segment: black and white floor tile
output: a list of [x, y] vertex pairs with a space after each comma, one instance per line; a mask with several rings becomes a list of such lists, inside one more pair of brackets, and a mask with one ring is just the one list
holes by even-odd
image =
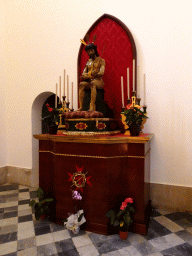
[[62, 226], [46, 221], [36, 221], [29, 205], [29, 200], [36, 197], [34, 189], [25, 186], [6, 184], [0, 186], [0, 255], [13, 256], [42, 256], [44, 255], [59, 256], [63, 255], [68, 256], [95, 256], [99, 255], [108, 256], [141, 256], [145, 255], [154, 256], [188, 256], [192, 255], [192, 215], [187, 212], [173, 212], [161, 209], [153, 210], [153, 214], [151, 218], [147, 236], [143, 236], [129, 232], [128, 239], [124, 241], [120, 239], [118, 235], [106, 236], [84, 231], [80, 231], [76, 236]]

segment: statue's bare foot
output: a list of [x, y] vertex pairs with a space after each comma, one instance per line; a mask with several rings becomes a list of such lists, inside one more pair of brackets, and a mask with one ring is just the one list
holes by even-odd
[[88, 111], [95, 111], [96, 109], [95, 104], [90, 104], [90, 107]]
[[77, 109], [77, 111], [83, 111], [83, 108], [79, 107], [81, 108]]

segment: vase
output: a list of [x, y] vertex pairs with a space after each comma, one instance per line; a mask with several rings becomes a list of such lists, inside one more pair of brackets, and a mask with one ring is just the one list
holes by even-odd
[[57, 125], [54, 123], [50, 125], [49, 128], [49, 134], [55, 135], [56, 133], [57, 135], [57, 131], [58, 125]]
[[126, 240], [127, 239], [128, 231], [120, 231], [119, 229], [119, 235], [122, 240]]
[[141, 124], [130, 124], [129, 127], [130, 135], [133, 136], [139, 136], [141, 127]]

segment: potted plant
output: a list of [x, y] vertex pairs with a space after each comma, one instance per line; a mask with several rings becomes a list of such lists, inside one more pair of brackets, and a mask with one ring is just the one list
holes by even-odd
[[137, 105], [135, 105], [129, 104], [128, 106], [127, 104], [125, 111], [121, 113], [127, 118], [125, 120], [127, 124], [129, 127], [130, 132], [131, 136], [139, 136], [140, 131], [142, 122], [144, 119], [149, 118], [146, 116], [146, 112], [141, 110], [141, 106]]
[[[84, 216], [84, 213], [82, 209], [81, 210], [77, 210], [77, 213], [76, 210], [76, 204], [75, 207], [75, 214], [69, 214], [69, 217], [64, 220], [63, 219], [64, 225], [66, 228], [70, 230], [75, 234], [77, 234], [78, 233], [80, 229], [80, 225], [81, 225], [86, 222], [86, 220]], [[75, 190], [76, 191], [72, 191], [72, 199], [77, 200], [82, 200], [82, 197], [79, 192]]]
[[127, 235], [130, 224], [133, 223], [132, 218], [132, 213], [134, 213], [134, 209], [132, 205], [133, 201], [133, 199], [131, 198], [126, 198], [122, 203], [120, 208], [121, 209], [117, 211], [113, 209], [111, 209], [106, 213], [106, 217], [108, 217], [110, 221], [110, 224], [118, 228], [119, 230], [119, 234], [121, 239], [127, 239]]
[[46, 118], [47, 122], [47, 123], [49, 127], [49, 133], [51, 134], [55, 134], [57, 133], [57, 129], [59, 120], [60, 109], [51, 107], [50, 106], [48, 103], [43, 107], [42, 117], [45, 121]]
[[41, 188], [38, 188], [36, 192], [37, 192], [38, 201], [32, 200], [30, 200], [29, 205], [30, 206], [34, 209], [35, 213], [35, 216], [36, 220], [43, 219], [47, 218], [49, 216], [50, 210], [50, 205], [52, 201], [53, 203], [53, 198], [51, 198], [45, 193], [44, 192]]

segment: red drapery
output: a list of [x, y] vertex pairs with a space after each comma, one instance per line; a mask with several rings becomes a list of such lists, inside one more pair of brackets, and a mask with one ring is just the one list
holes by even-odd
[[[129, 72], [130, 96], [133, 88], [132, 84], [133, 80], [133, 58], [136, 59], [136, 50], [134, 41], [132, 36], [130, 32], [126, 26], [120, 21], [114, 17], [106, 14], [104, 14], [94, 23], [88, 31], [89, 37], [92, 43], [93, 35], [98, 35], [95, 43], [97, 46], [98, 52], [101, 57], [105, 59], [106, 63], [106, 67], [104, 77], [103, 75], [105, 94], [105, 99], [107, 102], [109, 107], [113, 110], [115, 118], [119, 119], [122, 106], [121, 83], [121, 76], [123, 76], [124, 86], [124, 97], [125, 107], [127, 104], [127, 68], [129, 68]], [[79, 81], [79, 77], [83, 71], [83, 70], [88, 59], [88, 56], [84, 49], [86, 47], [82, 44], [80, 47], [78, 59], [78, 83]], [[103, 51], [105, 44], [106, 44], [105, 50]]]

